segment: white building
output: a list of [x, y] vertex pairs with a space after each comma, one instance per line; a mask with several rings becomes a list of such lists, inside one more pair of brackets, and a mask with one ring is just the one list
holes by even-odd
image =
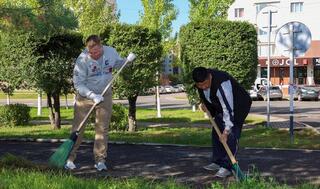
[[267, 77], [267, 66], [266, 62], [268, 49], [267, 43], [268, 39], [268, 33], [258, 28], [268, 25], [267, 19], [261, 19], [261, 13], [259, 14], [260, 10], [268, 6], [273, 6], [277, 9], [277, 13], [272, 13], [272, 22], [279, 26], [271, 33], [271, 47], [272, 51], [271, 53], [270, 76], [272, 84], [281, 85], [286, 89], [289, 82], [289, 65], [287, 64], [289, 57], [282, 56], [279, 51], [275, 46], [275, 37], [280, 27], [286, 23], [296, 21], [305, 24], [311, 32], [312, 40], [311, 45], [305, 55], [296, 59], [296, 63], [294, 67], [295, 84], [306, 84], [304, 85], [320, 84], [320, 15], [318, 11], [320, 10], [320, 0], [235, 0], [235, 1], [228, 10], [228, 20], [246, 21], [255, 25], [257, 29], [258, 39], [258, 51], [259, 61], [257, 77]]

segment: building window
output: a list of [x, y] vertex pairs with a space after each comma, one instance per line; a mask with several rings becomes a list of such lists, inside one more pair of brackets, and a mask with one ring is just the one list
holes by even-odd
[[267, 35], [268, 33], [260, 29], [259, 28], [258, 35]]
[[238, 18], [245, 16], [244, 15], [244, 8], [235, 8], [235, 17]]
[[300, 12], [304, 11], [303, 10], [303, 2], [295, 2], [291, 3], [291, 12], [295, 13]]

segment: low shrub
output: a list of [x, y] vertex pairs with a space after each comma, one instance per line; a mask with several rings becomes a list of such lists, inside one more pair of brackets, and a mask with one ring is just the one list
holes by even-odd
[[[112, 112], [111, 121], [109, 126], [109, 130], [123, 131], [127, 130], [128, 122], [128, 113], [127, 108], [123, 105], [119, 103], [117, 104], [113, 104], [112, 108]], [[88, 124], [94, 128], [95, 119], [95, 115], [94, 113], [90, 116], [89, 121], [89, 123]]]
[[0, 125], [3, 126], [11, 126], [26, 125], [29, 123], [30, 117], [30, 107], [24, 104], [12, 104], [8, 105], [0, 106]]

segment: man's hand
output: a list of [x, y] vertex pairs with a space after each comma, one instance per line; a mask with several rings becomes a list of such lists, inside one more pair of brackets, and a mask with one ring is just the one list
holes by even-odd
[[230, 130], [227, 130], [225, 128], [222, 134], [221, 132], [220, 141], [220, 142], [224, 143], [222, 142], [227, 143], [228, 136], [230, 132]]
[[103, 96], [99, 94], [92, 93], [87, 97], [90, 99], [94, 101], [94, 103], [98, 104], [104, 100], [104, 97]]
[[127, 59], [130, 63], [131, 62], [136, 58], [136, 55], [133, 53], [131, 51], [127, 57]]
[[200, 110], [204, 112], [207, 112], [208, 111], [205, 105], [206, 104], [201, 103], [199, 106]]

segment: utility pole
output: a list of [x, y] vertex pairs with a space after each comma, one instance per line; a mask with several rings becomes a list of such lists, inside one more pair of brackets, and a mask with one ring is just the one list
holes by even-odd
[[267, 86], [267, 127], [270, 127], [270, 79], [271, 81], [270, 77], [271, 73], [270, 72], [270, 68], [271, 60], [270, 62], [271, 56], [271, 35], [272, 29], [277, 27], [277, 25], [272, 25], [272, 15], [275, 13], [277, 13], [277, 11], [274, 11], [270, 9], [267, 11], [263, 11], [262, 14], [268, 14], [268, 26], [262, 28], [267, 28], [268, 34], [268, 52], [267, 63], [268, 61], [267, 68], [267, 81], [268, 79]]

